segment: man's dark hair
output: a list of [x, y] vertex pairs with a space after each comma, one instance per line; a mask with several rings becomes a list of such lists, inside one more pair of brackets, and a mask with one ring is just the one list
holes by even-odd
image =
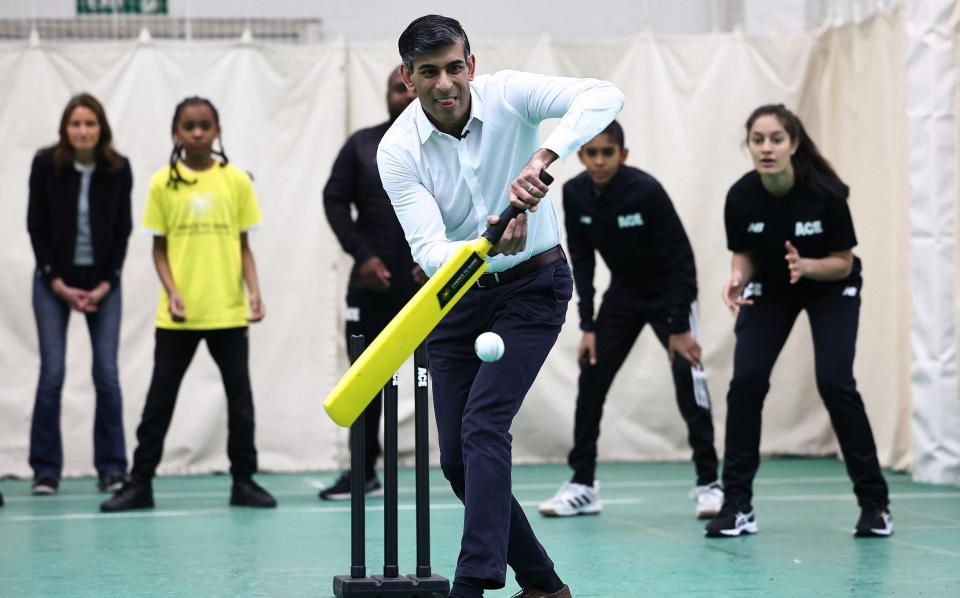
[[611, 142], [612, 141], [622, 149], [625, 147], [625, 135], [622, 127], [615, 119], [599, 134], [604, 134], [610, 137]]
[[465, 61], [469, 59], [470, 53], [470, 45], [467, 35], [458, 21], [454, 19], [438, 15], [426, 15], [411, 22], [401, 35], [398, 41], [399, 51], [403, 64], [412, 72], [414, 59], [423, 54], [433, 52], [458, 42], [462, 43]]

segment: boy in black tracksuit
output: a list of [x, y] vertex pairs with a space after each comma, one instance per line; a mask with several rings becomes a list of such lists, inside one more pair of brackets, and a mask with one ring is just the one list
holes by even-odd
[[[697, 516], [714, 517], [722, 503], [722, 492], [717, 482], [717, 463], [709, 399], [696, 338], [696, 274], [693, 253], [681, 223], [666, 192], [651, 175], [623, 164], [627, 155], [621, 127], [616, 121], [578, 152], [588, 170], [566, 183], [563, 190], [566, 230], [577, 292], [583, 337], [579, 352], [581, 368], [575, 417], [574, 446], [567, 459], [575, 475], [553, 498], [540, 505], [540, 512], [548, 517], [598, 513], [602, 508], [594, 478], [602, 409], [610, 385], [645, 324], [649, 324], [670, 356], [678, 406], [687, 425], [697, 473]], [[599, 251], [611, 272], [611, 283], [594, 321], [593, 283], [595, 251]]]

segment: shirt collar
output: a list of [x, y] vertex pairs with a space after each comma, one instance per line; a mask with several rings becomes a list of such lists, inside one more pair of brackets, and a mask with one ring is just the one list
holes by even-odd
[[[421, 145], [426, 143], [433, 133], [440, 133], [433, 123], [430, 121], [425, 112], [422, 105], [418, 103], [415, 112], [415, 121], [418, 134]], [[475, 119], [483, 123], [483, 104], [480, 94], [475, 91], [474, 82], [470, 82], [471, 100], [470, 116], [464, 130], [469, 130], [471, 123]]]

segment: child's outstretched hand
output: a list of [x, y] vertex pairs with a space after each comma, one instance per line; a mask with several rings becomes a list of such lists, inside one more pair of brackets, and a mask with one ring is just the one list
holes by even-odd
[[265, 318], [265, 306], [259, 294], [251, 293], [249, 296], [249, 301], [251, 313], [249, 318], [249, 322], [253, 323], [261, 321]]

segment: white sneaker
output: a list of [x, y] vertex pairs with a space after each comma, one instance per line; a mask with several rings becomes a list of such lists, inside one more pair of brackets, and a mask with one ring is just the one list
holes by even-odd
[[719, 513], [724, 501], [724, 493], [722, 488], [717, 481], [708, 485], [698, 486], [691, 490], [689, 496], [696, 500], [696, 508], [695, 512], [698, 519], [707, 519], [716, 517]]
[[599, 495], [599, 482], [595, 481], [593, 487], [571, 482], [564, 483], [553, 497], [539, 505], [539, 512], [543, 515], [549, 517], [565, 517], [577, 515], [588, 515], [599, 514], [603, 507]]

